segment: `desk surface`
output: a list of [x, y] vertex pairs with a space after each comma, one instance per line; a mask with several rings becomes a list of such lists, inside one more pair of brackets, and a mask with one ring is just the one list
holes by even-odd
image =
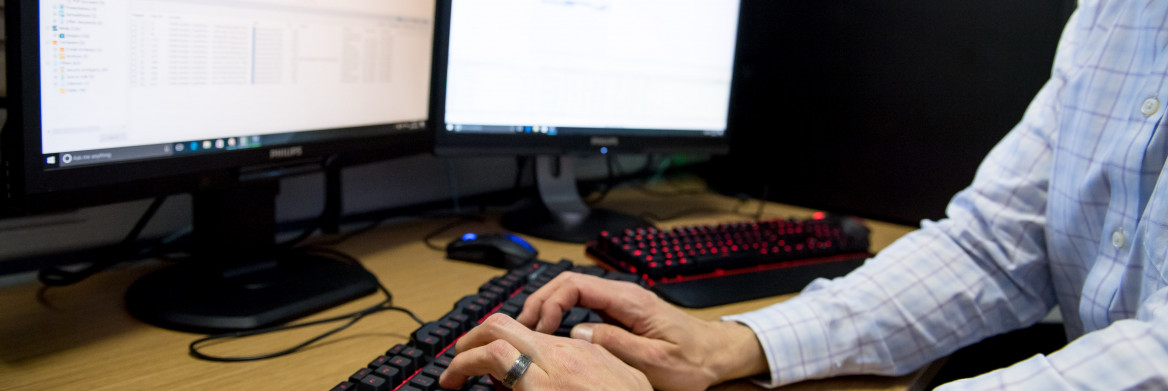
[[[187, 355], [187, 345], [199, 336], [151, 327], [132, 318], [126, 311], [123, 296], [132, 281], [161, 265], [145, 265], [106, 271], [76, 286], [48, 289], [38, 301], [38, 284], [26, 284], [0, 289], [0, 307], [4, 317], [0, 325], [0, 389], [211, 389], [222, 390], [247, 389], [329, 389], [390, 346], [406, 342], [417, 324], [402, 314], [387, 312], [370, 316], [349, 329], [305, 351], [276, 359], [247, 363], [216, 363], [197, 360]], [[443, 253], [427, 248], [422, 237], [451, 220], [434, 219], [391, 223], [342, 243], [337, 248], [359, 258], [394, 293], [396, 305], [410, 309], [427, 321], [444, 315], [458, 298], [475, 292], [480, 284], [504, 271], [484, 266], [446, 260]], [[662, 217], [689, 209], [704, 212], [661, 224], [667, 226], [748, 220], [760, 204], [709, 194], [694, 194], [666, 198], [628, 189], [611, 193], [602, 206], [623, 211], [647, 211]], [[857, 376], [792, 384], [783, 390], [845, 389], [850, 390], [904, 390], [926, 374], [926, 370], [900, 377]], [[277, 350], [321, 332], [323, 327], [208, 346], [207, 352], [226, 355], [257, 354]], [[589, 264], [582, 246], [532, 239], [542, 259], [554, 261], [565, 258], [580, 264]], [[695, 316], [706, 319], [747, 311], [785, 300], [787, 295], [691, 311]], [[881, 249], [912, 228], [871, 221], [873, 251]], [[810, 217], [811, 210], [768, 203], [763, 210], [764, 217]], [[462, 225], [433, 239], [435, 243], [444, 243], [463, 231], [500, 229], [494, 222]], [[370, 296], [312, 317], [317, 318], [353, 311], [376, 303], [381, 296]], [[722, 385], [718, 389], [757, 389], [747, 381], [738, 381]], [[657, 190], [675, 192], [685, 189], [667, 188]]]

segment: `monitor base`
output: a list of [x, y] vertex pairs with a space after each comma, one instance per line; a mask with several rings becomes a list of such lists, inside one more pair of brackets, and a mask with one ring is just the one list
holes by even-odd
[[259, 261], [253, 260], [247, 263], [202, 262], [195, 260], [148, 274], [131, 285], [126, 295], [127, 308], [132, 315], [149, 324], [173, 330], [202, 333], [217, 333], [247, 330], [276, 325], [311, 314], [375, 292], [377, 285], [373, 276], [361, 267], [332, 259], [303, 254], [285, 253], [279, 260], [268, 254]]

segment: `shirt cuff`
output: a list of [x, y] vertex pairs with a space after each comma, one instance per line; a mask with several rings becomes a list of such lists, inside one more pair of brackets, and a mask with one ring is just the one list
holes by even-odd
[[839, 367], [829, 345], [827, 330], [808, 304], [808, 292], [788, 301], [755, 311], [723, 317], [722, 320], [740, 322], [753, 330], [763, 348], [770, 370], [770, 378], [758, 377], [750, 380], [761, 386], [772, 388], [804, 380], [829, 377], [837, 373]]

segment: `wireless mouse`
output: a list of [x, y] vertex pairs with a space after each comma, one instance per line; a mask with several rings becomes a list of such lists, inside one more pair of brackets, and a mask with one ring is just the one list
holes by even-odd
[[511, 269], [536, 259], [538, 252], [534, 247], [525, 240], [517, 235], [506, 233], [495, 233], [487, 234], [468, 233], [446, 245], [447, 258], [483, 264], [501, 268]]

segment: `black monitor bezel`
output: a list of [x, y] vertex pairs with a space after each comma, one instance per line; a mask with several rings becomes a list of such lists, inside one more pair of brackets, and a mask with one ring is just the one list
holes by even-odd
[[486, 134], [446, 131], [445, 108], [452, 0], [438, 0], [436, 8], [432, 79], [431, 85], [430, 128], [433, 135], [434, 153], [441, 156], [486, 155], [568, 155], [585, 156], [612, 153], [670, 153], [679, 152], [721, 154], [729, 152], [729, 139], [733, 133], [733, 113], [736, 102], [735, 88], [741, 82], [739, 56], [742, 51], [742, 8], [740, 3], [736, 36], [734, 60], [726, 131], [720, 136], [697, 135], [689, 136], [680, 136], [676, 134], [646, 135], [615, 135], [606, 134], [584, 135], [555, 135], [519, 133], [511, 134], [490, 133]]
[[[5, 188], [4, 200], [10, 212], [32, 212], [75, 208], [192, 191], [239, 182], [242, 170], [291, 165], [322, 164], [327, 160], [332, 167], [352, 165], [424, 153], [432, 150], [428, 129], [399, 130], [392, 124], [321, 130], [327, 138], [253, 148], [196, 155], [52, 170], [43, 169], [41, 150], [40, 107], [39, 28], [38, 2], [31, 0], [9, 1], [5, 17], [7, 38], [8, 118], [0, 139], [0, 157], [3, 161]], [[298, 154], [294, 159], [273, 159], [271, 149], [300, 146]], [[365, 136], [351, 137], [339, 135], [355, 133]]]

